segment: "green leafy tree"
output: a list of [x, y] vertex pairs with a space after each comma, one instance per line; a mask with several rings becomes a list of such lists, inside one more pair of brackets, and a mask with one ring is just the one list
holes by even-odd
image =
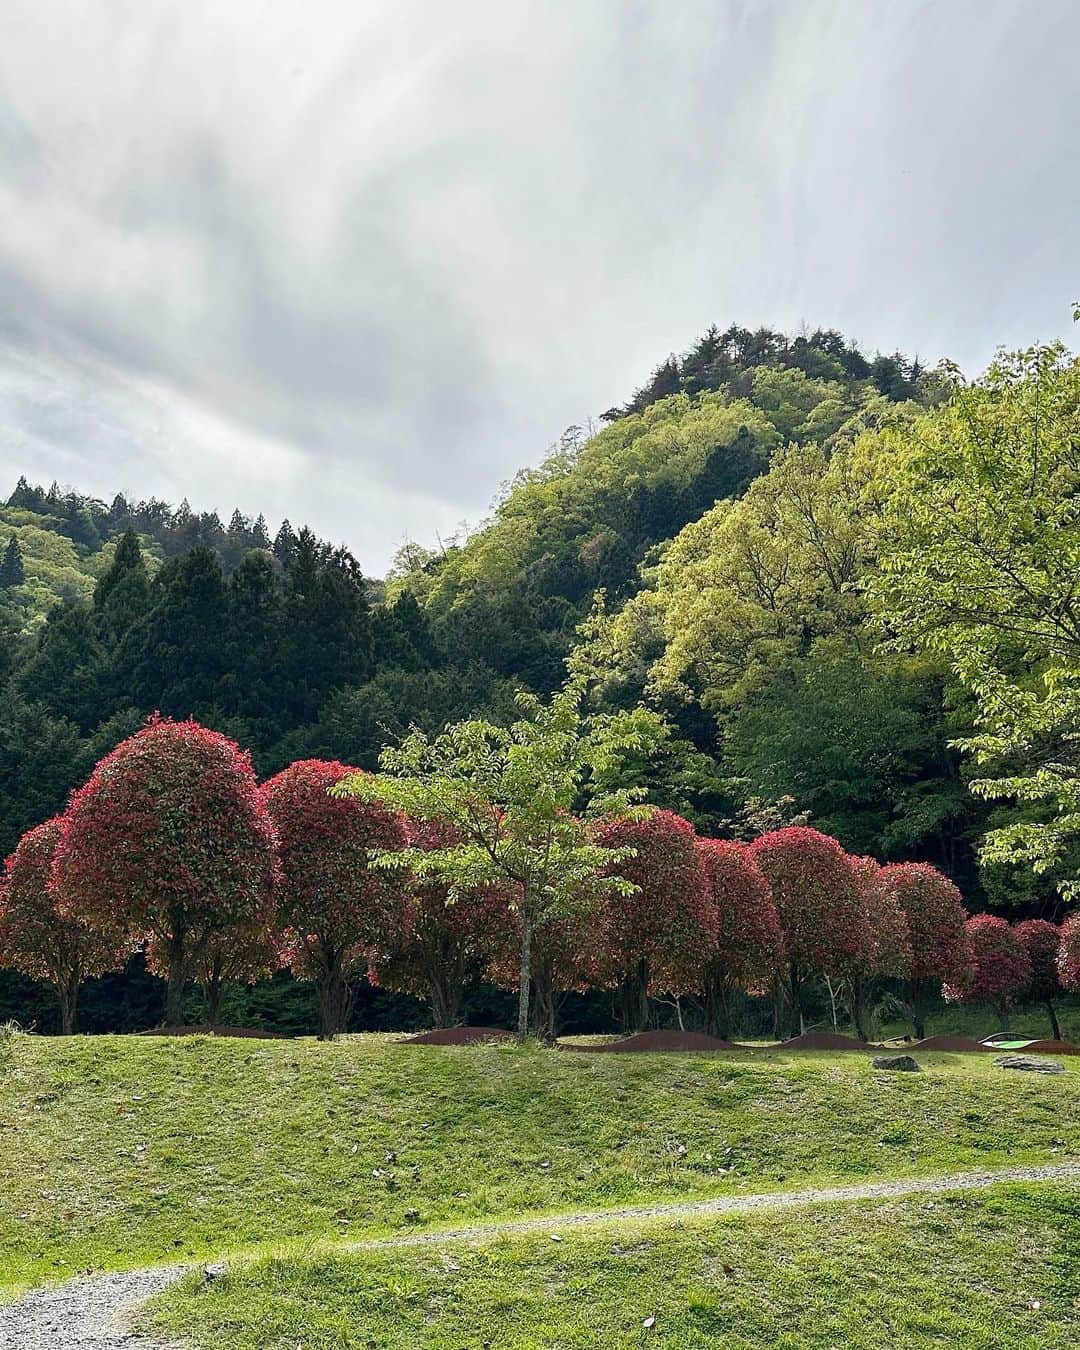
[[810, 813], [817, 827], [840, 840], [847, 850], [889, 857], [929, 856], [955, 871], [960, 845], [974, 815], [985, 815], [985, 808], [973, 802], [960, 776], [959, 756], [948, 745], [945, 699], [949, 681], [938, 658], [876, 655], [861, 636], [821, 638], [806, 657], [770, 672], [757, 693], [733, 710], [726, 727], [724, 759], [752, 795], [771, 800], [789, 796]]
[[826, 455], [819, 447], [792, 447], [777, 454], [768, 473], [754, 481], [739, 501], [721, 501], [673, 539], [650, 579], [652, 584], [626, 607], [613, 626], [622, 666], [652, 655], [651, 682], [656, 689], [699, 695], [706, 706], [721, 707], [745, 697], [769, 671], [807, 653], [815, 638], [855, 630], [865, 618], [859, 584], [874, 555], [874, 523], [881, 509], [876, 439], [869, 434]]
[[583, 707], [591, 682], [590, 675], [576, 671], [548, 702], [524, 691], [517, 696], [521, 717], [505, 728], [476, 718], [454, 724], [433, 739], [417, 729], [381, 754], [379, 775], [350, 777], [337, 789], [371, 801], [382, 801], [416, 821], [443, 821], [458, 839], [442, 848], [411, 848], [377, 855], [379, 866], [411, 868], [416, 877], [445, 883], [450, 904], [457, 895], [488, 886], [512, 887], [520, 920], [518, 1036], [528, 1034], [533, 937], [537, 930], [573, 910], [589, 890], [631, 894], [634, 885], [604, 869], [630, 856], [628, 849], [603, 847], [591, 835], [587, 819], [598, 815], [621, 816], [635, 813], [636, 792], [626, 788], [589, 794], [590, 782], [604, 778], [624, 751], [639, 748], [649, 713], [589, 714]]
[[[898, 483], [887, 508], [881, 542], [882, 575], [871, 587], [881, 620], [895, 646], [912, 645], [944, 653], [978, 705], [978, 726], [962, 743], [986, 772], [970, 785], [981, 796], [1037, 806], [1037, 814], [1008, 822], [986, 835], [983, 852], [989, 862], [1027, 861], [1038, 875], [1058, 870], [1080, 836], [1080, 443], [1080, 364], [1059, 343], [1000, 357], [979, 382], [959, 389], [951, 402], [898, 435], [893, 458]], [[1074, 866], [1061, 882], [1064, 895], [1075, 896], [1080, 888]]]

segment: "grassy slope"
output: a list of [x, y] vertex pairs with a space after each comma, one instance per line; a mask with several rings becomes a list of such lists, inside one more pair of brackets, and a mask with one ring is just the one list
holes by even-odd
[[926, 1056], [921, 1076], [875, 1073], [864, 1055], [588, 1056], [514, 1047], [462, 1048], [411, 1047], [368, 1035], [334, 1044], [101, 1037], [61, 1041], [19, 1036], [0, 1075], [0, 1144], [7, 1174], [0, 1196], [0, 1286], [13, 1288], [82, 1271], [217, 1254], [282, 1239], [365, 1235], [399, 1231], [413, 1223], [449, 1226], [474, 1219], [767, 1189], [809, 1180], [916, 1174], [1061, 1159], [1080, 1153], [1080, 1060], [1062, 1077], [1005, 1074], [984, 1057]]
[[148, 1319], [161, 1332], [184, 1335], [207, 1350], [336, 1350], [342, 1346], [427, 1347], [455, 1350], [663, 1346], [671, 1350], [704, 1350], [708, 1347], [831, 1347], [862, 1348], [951, 1346], [1043, 1350], [1075, 1346], [1080, 1338], [1080, 1273], [1074, 1259], [1080, 1240], [1080, 1193], [1059, 1187], [1003, 1187], [991, 1193], [807, 1209], [786, 1213], [569, 1233], [559, 1245], [543, 1236], [409, 1250], [270, 1258], [239, 1267], [210, 1285], [193, 1276], [156, 1302]]

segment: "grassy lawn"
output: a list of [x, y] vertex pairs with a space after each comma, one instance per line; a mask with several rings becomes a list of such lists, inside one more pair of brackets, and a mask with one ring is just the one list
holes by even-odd
[[660, 1346], [683, 1350], [729, 1347], [959, 1347], [1043, 1350], [1080, 1344], [1080, 1190], [1046, 1186], [1010, 1186], [983, 1193], [802, 1209], [786, 1213], [568, 1232], [557, 1245], [549, 1235], [397, 1251], [282, 1255], [244, 1264], [209, 1285], [192, 1276], [157, 1300], [145, 1318], [157, 1331], [186, 1337], [207, 1350], [338, 1350], [342, 1347], [438, 1347], [444, 1350]]
[[0, 1144], [6, 1181], [0, 1193], [0, 1285], [9, 1295], [30, 1284], [97, 1270], [224, 1254], [286, 1239], [361, 1237], [491, 1218], [765, 1190], [817, 1180], [851, 1180], [1063, 1160], [1080, 1155], [1080, 1059], [1061, 1076], [1010, 1074], [993, 1067], [988, 1056], [926, 1056], [920, 1076], [874, 1072], [863, 1054], [703, 1056], [591, 1056], [515, 1047], [413, 1047], [365, 1035], [334, 1043], [99, 1037], [67, 1040], [18, 1036], [0, 1073]]
[[[980, 1040], [1001, 1029], [1000, 1020], [989, 1008], [979, 1005], [948, 1004], [936, 1009], [927, 1020], [927, 1035], [952, 1034], [964, 1035]], [[1045, 1008], [1035, 1006], [1014, 1010], [1010, 1017], [1010, 1032], [1020, 1038], [1051, 1038], [1051, 1026]], [[1080, 1001], [1074, 995], [1057, 1002], [1056, 1007], [1063, 1037], [1075, 1043], [1080, 1041]], [[882, 1038], [903, 1036], [911, 1031], [908, 1023], [899, 1020], [884, 1023], [880, 1028]]]

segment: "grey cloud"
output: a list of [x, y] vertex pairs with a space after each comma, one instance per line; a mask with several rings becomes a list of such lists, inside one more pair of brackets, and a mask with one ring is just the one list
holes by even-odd
[[762, 5], [705, 0], [580, 0], [574, 3], [403, 0], [361, 7], [342, 1], [172, 5], [168, 0], [7, 0], [0, 32], [0, 476], [60, 477], [107, 496], [118, 488], [302, 519], [355, 547], [368, 569], [379, 570], [406, 532], [424, 538], [483, 513], [499, 481], [538, 457], [564, 426], [623, 399], [669, 349], [685, 346], [708, 322], [835, 324], [865, 343], [982, 364], [998, 341], [1019, 343], [1065, 330], [1075, 277], [1077, 84], [1068, 67], [1080, 28], [1072, 0], [867, 6], [860, 0]]

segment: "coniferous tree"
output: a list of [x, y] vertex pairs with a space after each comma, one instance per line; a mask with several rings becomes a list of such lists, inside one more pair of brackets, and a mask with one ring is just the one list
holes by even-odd
[[251, 523], [237, 508], [233, 513], [226, 533], [224, 547], [224, 561], [227, 569], [231, 571], [238, 567], [250, 545]]
[[244, 719], [254, 732], [261, 727], [260, 741], [270, 741], [286, 729], [281, 716], [284, 692], [280, 656], [284, 633], [283, 598], [279, 576], [273, 562], [264, 552], [250, 551], [229, 579], [227, 586], [224, 674], [218, 690], [222, 706], [228, 715]]
[[287, 569], [291, 566], [296, 552], [297, 540], [287, 517], [282, 523], [272, 544], [272, 551], [275, 557], [282, 567]]
[[208, 549], [201, 546], [162, 567], [152, 586], [152, 607], [133, 644], [134, 692], [142, 706], [180, 717], [215, 706], [224, 667], [227, 635], [224, 574], [216, 555]]
[[375, 636], [375, 655], [379, 667], [392, 666], [411, 671], [420, 671], [440, 666], [441, 658], [425, 613], [411, 592], [403, 591], [392, 604], [381, 609]]
[[330, 691], [361, 682], [371, 674], [371, 629], [369, 607], [358, 562], [344, 549], [332, 550], [322, 545], [306, 526], [300, 533], [288, 579], [283, 669], [287, 672], [290, 715], [301, 721], [311, 720]]
[[271, 543], [264, 514], [260, 513], [257, 518], [251, 532], [252, 546], [257, 549], [270, 551]]
[[25, 476], [21, 475], [6, 505], [12, 507], [33, 510], [39, 510], [43, 504], [43, 493], [39, 487], [31, 488]]
[[83, 602], [73, 602], [53, 609], [37, 634], [34, 647], [14, 679], [16, 686], [27, 702], [39, 704], [54, 715], [68, 718], [85, 732], [92, 730], [106, 714], [104, 653], [90, 607]]
[[10, 539], [0, 561], [0, 590], [6, 590], [22, 584], [25, 578], [25, 570], [20, 546], [17, 537], [13, 535]]
[[104, 637], [114, 641], [119, 640], [145, 613], [149, 603], [150, 585], [148, 572], [138, 536], [132, 527], [128, 527], [118, 542], [111, 567], [98, 581], [94, 594], [94, 610]]

